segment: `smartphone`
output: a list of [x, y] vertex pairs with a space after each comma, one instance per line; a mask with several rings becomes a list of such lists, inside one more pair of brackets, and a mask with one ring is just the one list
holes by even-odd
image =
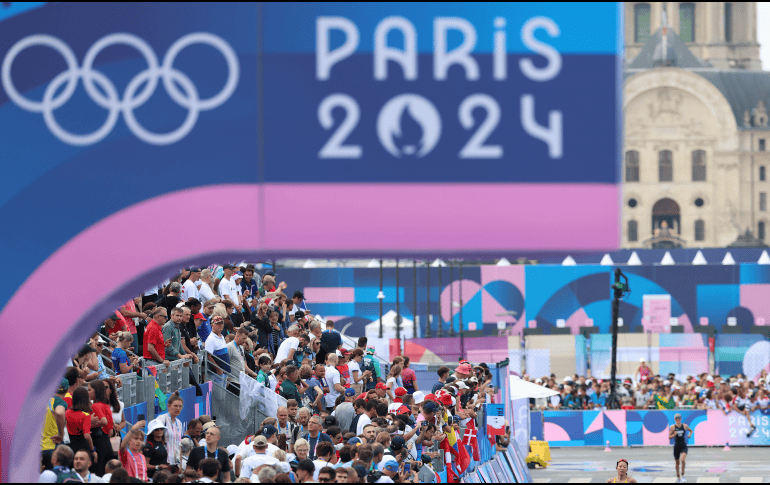
[[409, 463], [405, 463], [404, 466], [404, 473], [410, 473], [411, 469], [411, 467]]
[[493, 393], [496, 394], [497, 394], [499, 390], [499, 386], [494, 386], [493, 389]]
[[215, 423], [216, 421], [216, 416], [214, 415], [212, 415], [212, 419]]
[[139, 414], [138, 417], [138, 421], [141, 421], [145, 420], [145, 415], [143, 414]]

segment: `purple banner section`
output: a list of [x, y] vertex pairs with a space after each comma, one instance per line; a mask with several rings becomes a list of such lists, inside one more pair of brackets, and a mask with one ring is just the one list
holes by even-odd
[[[372, 252], [443, 252], [462, 251], [485, 252], [520, 250], [558, 250], [591, 251], [617, 248], [619, 240], [618, 186], [602, 184], [265, 184], [264, 189], [265, 212], [263, 248], [270, 254], [289, 254], [308, 251], [315, 248], [315, 252], [361, 252], [365, 247]], [[286, 237], [286, 214], [295, 216], [307, 237]], [[323, 204], [308, 203], [308, 198], [297, 194], [314, 194], [323, 200]]]

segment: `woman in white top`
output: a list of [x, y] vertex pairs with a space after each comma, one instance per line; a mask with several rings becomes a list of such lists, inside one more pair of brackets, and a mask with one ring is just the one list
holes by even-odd
[[390, 402], [393, 402], [395, 398], [394, 393], [395, 388], [398, 387], [398, 379], [402, 371], [402, 367], [399, 365], [395, 365], [391, 367], [386, 384], [387, 388], [387, 392]]
[[763, 389], [759, 389], [752, 411], [759, 409], [767, 409], [770, 404], [770, 400], [767, 395], [767, 391]]

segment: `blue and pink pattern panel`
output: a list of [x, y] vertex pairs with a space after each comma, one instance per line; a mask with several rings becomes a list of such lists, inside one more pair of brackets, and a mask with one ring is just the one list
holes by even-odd
[[668, 437], [669, 427], [675, 423], [674, 417], [677, 413], [682, 415], [682, 422], [690, 427], [694, 431], [687, 444], [699, 446], [745, 445], [766, 446], [770, 444], [770, 410], [757, 410], [751, 414], [751, 420], [758, 428], [747, 438], [751, 426], [743, 415], [733, 412], [726, 415], [721, 411], [690, 410], [617, 410], [615, 411], [548, 411], [531, 413], [531, 436], [539, 438], [543, 437], [552, 446], [602, 446], [609, 442], [610, 446], [663, 446], [672, 445], [674, 441]]

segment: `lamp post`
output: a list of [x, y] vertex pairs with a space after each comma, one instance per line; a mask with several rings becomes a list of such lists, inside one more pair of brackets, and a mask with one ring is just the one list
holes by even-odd
[[430, 293], [430, 265], [426, 263], [426, 271], [427, 275], [426, 290], [426, 327], [425, 338], [431, 338], [431, 316]]
[[380, 271], [379, 272], [379, 292], [377, 296], [379, 303], [379, 338], [382, 339], [383, 337], [383, 301], [384, 297], [383, 288], [383, 261], [384, 260], [380, 259], [379, 264]]
[[463, 271], [463, 264], [460, 260], [459, 269], [459, 309], [459, 330], [461, 349], [461, 358], [465, 359], [464, 358], [464, 339], [463, 316], [463, 297], [462, 293]]
[[400, 327], [401, 323], [400, 304], [400, 297], [399, 266], [399, 261], [400, 260], [396, 259], [396, 309], [397, 313], [396, 322], [396, 338], [400, 343]]
[[418, 338], [418, 327], [417, 304], [417, 264], [416, 260], [413, 260], [413, 338]]
[[449, 324], [448, 337], [453, 337], [455, 336], [453, 319], [454, 321], [455, 304], [453, 292], [453, 262], [451, 259], [449, 263], [450, 271], [450, 319]]
[[442, 269], [440, 264], [438, 267], [438, 286], [439, 290], [438, 305], [438, 314], [437, 337], [443, 337], [443, 317], [441, 305], [441, 296], [443, 288], [442, 283], [441, 273]]

